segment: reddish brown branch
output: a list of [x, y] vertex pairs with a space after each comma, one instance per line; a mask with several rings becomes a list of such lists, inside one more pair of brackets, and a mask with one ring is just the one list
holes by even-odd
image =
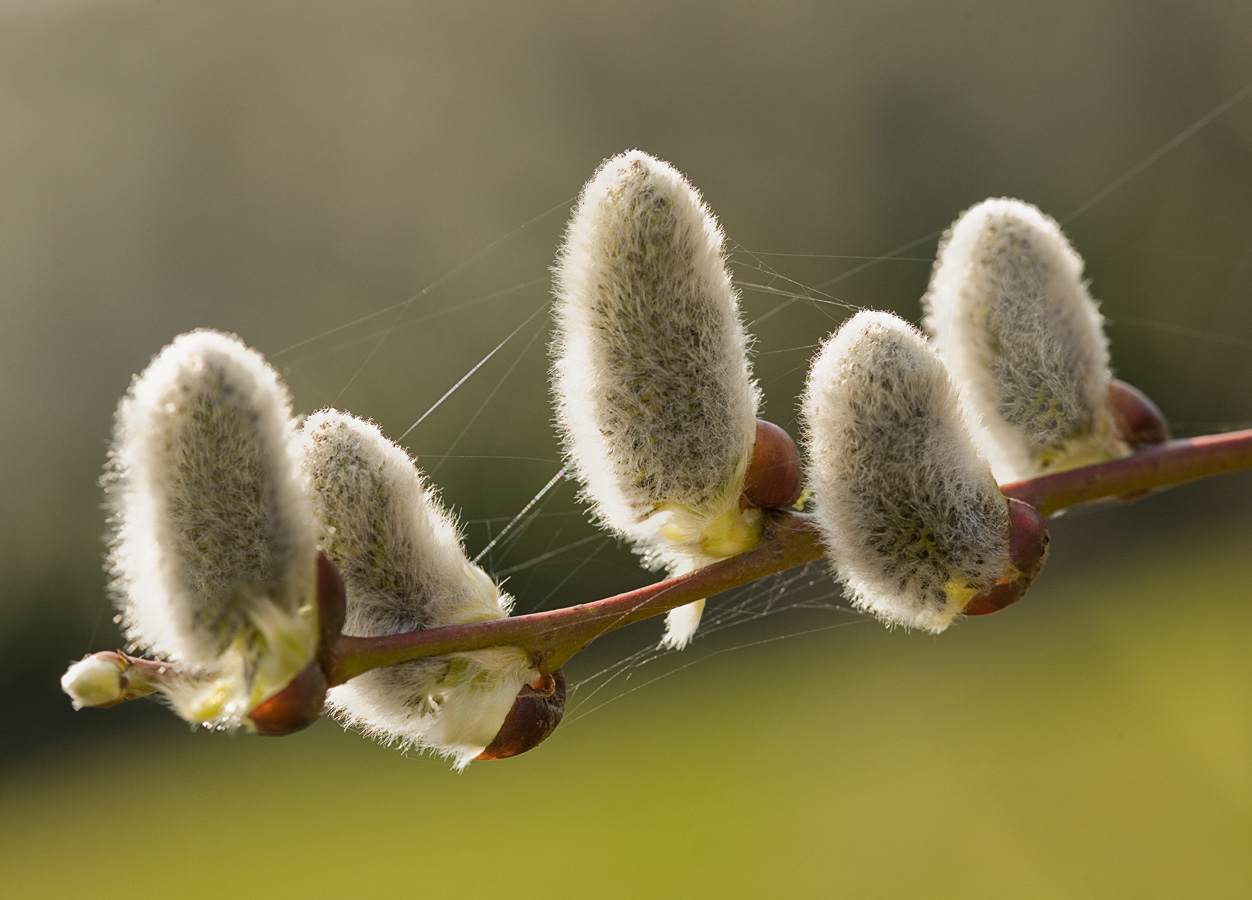
[[[625, 625], [662, 614], [674, 608], [821, 558], [825, 555], [811, 515], [771, 511], [761, 544], [751, 551], [700, 570], [610, 598], [554, 610], [495, 621], [377, 638], [341, 637], [336, 646], [330, 683], [338, 684], [375, 667], [415, 658], [461, 652], [500, 645], [514, 645], [526, 650], [544, 671], [552, 671], [600, 636]], [[1133, 499], [1149, 492], [1196, 479], [1252, 467], [1252, 434], [1252, 430], [1171, 441], [1118, 460], [1003, 485], [1004, 495], [1032, 504], [1047, 517], [1073, 505], [1116, 498]]]
[[[532, 657], [537, 668], [550, 673], [597, 638], [620, 627], [665, 613], [669, 610], [803, 564], [822, 559], [825, 553], [811, 515], [769, 510], [761, 543], [753, 550], [688, 574], [609, 598], [550, 611], [480, 623], [372, 638], [339, 635], [323, 662], [332, 686], [375, 668], [416, 658], [467, 652], [505, 644], [520, 647]], [[1003, 485], [1004, 495], [1028, 503], [1047, 516], [1079, 504], [1115, 498], [1134, 499], [1152, 491], [1219, 474], [1252, 468], [1252, 434], [1252, 430], [1170, 441], [1122, 459]], [[124, 700], [150, 692], [160, 679], [178, 676], [172, 665], [125, 657], [133, 682]]]

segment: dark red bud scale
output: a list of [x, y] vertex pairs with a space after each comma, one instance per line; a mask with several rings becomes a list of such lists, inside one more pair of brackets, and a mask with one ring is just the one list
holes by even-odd
[[[1107, 399], [1110, 415], [1110, 422], [1114, 435], [1135, 451], [1149, 446], [1165, 443], [1171, 436], [1168, 423], [1158, 407], [1142, 391], [1123, 381], [1111, 379], [1108, 386]], [[1123, 502], [1141, 499], [1148, 491], [1136, 491], [1114, 498]]]
[[754, 447], [741, 496], [741, 506], [765, 509], [786, 507], [794, 504], [801, 494], [801, 469], [799, 455], [794, 441], [788, 433], [775, 424], [757, 419]]
[[319, 661], [315, 659], [298, 674], [287, 686], [258, 705], [248, 715], [258, 734], [268, 736], [281, 736], [301, 730], [313, 723], [322, 712], [328, 688], [327, 680]]
[[1116, 379], [1111, 379], [1108, 386], [1107, 397], [1113, 431], [1118, 438], [1133, 448], [1162, 443], [1170, 439], [1170, 431], [1168, 423], [1161, 411], [1146, 394], [1126, 382]]
[[1046, 561], [1050, 541], [1050, 537], [1045, 518], [1036, 508], [1022, 501], [1010, 498], [1008, 504], [1010, 523], [1010, 559], [1014, 566], [1030, 581], [1037, 576]]
[[316, 579], [319, 633], [319, 642], [315, 657], [287, 686], [260, 703], [247, 715], [259, 735], [280, 736], [301, 730], [311, 724], [321, 714], [329, 687], [328, 674], [333, 664], [332, 653], [346, 618], [346, 592], [337, 566], [320, 550], [316, 560]]
[[318, 657], [328, 670], [329, 655], [342, 630], [346, 617], [346, 593], [341, 576], [337, 568], [324, 551], [319, 551], [316, 562], [317, 596], [319, 623], [319, 638]]
[[1009, 546], [1010, 560], [1018, 573], [997, 583], [993, 588], [969, 601], [962, 611], [967, 616], [985, 615], [996, 612], [1010, 605], [1022, 596], [1041, 570], [1046, 561], [1050, 539], [1045, 519], [1037, 509], [1021, 501], [1009, 498], [1008, 503], [1010, 525]]
[[536, 685], [523, 685], [496, 737], [476, 758], [480, 760], [504, 759], [521, 754], [543, 742], [558, 726], [563, 716], [566, 694], [566, 681], [562, 669], [550, 675], [544, 674]]

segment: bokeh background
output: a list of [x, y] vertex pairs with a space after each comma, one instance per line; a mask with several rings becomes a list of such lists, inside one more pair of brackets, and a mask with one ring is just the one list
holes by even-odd
[[[1110, 320], [1117, 372], [1154, 396], [1182, 435], [1252, 425], [1252, 5], [1242, 2], [704, 2], [578, 3], [105, 0], [0, 1], [0, 695], [0, 871], [13, 896], [267, 896], [497, 894], [525, 896], [1241, 897], [1252, 894], [1252, 621], [1247, 571], [1252, 477], [1243, 474], [1057, 520], [1050, 568], [1019, 607], [936, 638], [888, 631], [847, 612], [821, 569], [717, 601], [708, 636], [681, 655], [650, 655], [660, 629], [644, 624], [573, 661], [571, 719], [539, 752], [454, 775], [440, 762], [379, 747], [326, 721], [283, 741], [193, 733], [153, 702], [74, 714], [56, 683], [68, 660], [119, 642], [104, 588], [98, 480], [115, 405], [131, 378], [172, 335], [201, 325], [237, 332], [285, 372], [301, 413], [332, 404], [372, 417], [419, 456], [464, 520], [471, 552], [480, 550], [559, 468], [545, 392], [548, 272], [572, 199], [603, 157], [636, 146], [674, 162], [701, 188], [730, 235], [771, 419], [791, 424], [810, 349], [854, 307], [890, 308], [915, 321], [938, 234], [963, 209], [988, 195], [1018, 195], [1065, 221]], [[590, 599], [645, 582], [631, 556], [585, 524], [565, 484], [486, 558], [526, 610]], [[511, 334], [512, 338], [440, 407], [412, 427], [451, 386]]]

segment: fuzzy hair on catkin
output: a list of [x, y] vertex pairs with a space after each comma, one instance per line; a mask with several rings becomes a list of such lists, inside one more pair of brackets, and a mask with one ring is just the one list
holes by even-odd
[[[741, 545], [758, 522], [738, 520], [737, 502], [753, 447], [759, 394], [748, 363], [749, 342], [726, 263], [723, 230], [696, 190], [673, 166], [637, 150], [607, 159], [583, 189], [567, 230], [554, 273], [556, 335], [553, 344], [553, 388], [558, 426], [569, 461], [601, 523], [632, 541], [648, 564], [678, 573], [746, 548]], [[698, 606], [671, 614], [668, 644], [685, 645], [699, 620]]]
[[103, 481], [111, 517], [109, 568], [130, 647], [195, 666], [218, 668], [227, 649], [261, 653], [263, 644], [281, 645], [300, 658], [289, 661], [297, 670], [314, 656], [317, 632], [314, 577], [316, 548], [308, 502], [301, 488], [291, 447], [294, 428], [288, 395], [275, 370], [234, 336], [203, 330], [176, 337], [134, 381], [116, 413], [113, 445]]
[[[348, 597], [344, 633], [359, 636], [377, 636], [499, 619], [508, 615], [512, 599], [499, 591], [490, 577], [466, 558], [456, 526], [411, 458], [372, 423], [335, 410], [324, 410], [305, 419], [298, 439], [304, 484], [313, 504], [323, 550], [340, 571]], [[420, 659], [375, 669], [332, 689], [327, 700], [333, 712], [348, 724], [384, 740], [429, 749], [453, 758], [458, 768], [464, 767], [495, 738], [518, 692], [530, 676], [530, 662], [520, 648], [499, 647], [446, 657]]]
[[967, 410], [945, 367], [926, 339], [906, 322], [888, 313], [865, 311], [854, 316], [824, 342], [812, 364], [802, 402], [809, 485], [828, 554], [853, 603], [890, 624], [942, 632], [973, 597], [1010, 572], [1008, 505], [972, 439]]
[[1015, 199], [989, 199], [964, 212], [943, 237], [928, 291], [923, 300], [925, 327], [983, 421], [985, 449], [1001, 482], [1122, 456], [1128, 449], [1112, 434], [1108, 412], [1109, 354], [1101, 316], [1083, 278], [1083, 263], [1055, 221], [1031, 205]]

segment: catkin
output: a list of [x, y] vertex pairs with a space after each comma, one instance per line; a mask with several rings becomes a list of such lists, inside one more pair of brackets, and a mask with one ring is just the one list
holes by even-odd
[[234, 725], [250, 707], [283, 686], [314, 657], [318, 633], [315, 605], [315, 541], [308, 503], [300, 487], [290, 446], [294, 428], [287, 391], [272, 368], [234, 336], [201, 330], [177, 337], [134, 381], [120, 405], [104, 484], [111, 515], [109, 569], [130, 647], [210, 673], [195, 691], [169, 698], [186, 718], [222, 727]]
[[[553, 385], [558, 425], [570, 463], [602, 524], [631, 540], [648, 563], [678, 573], [749, 548], [759, 536], [759, 511], [740, 513], [737, 503], [752, 450], [759, 397], [747, 357], [749, 342], [725, 260], [723, 231], [695, 188], [672, 166], [636, 150], [608, 159], [582, 191], [557, 261]], [[702, 603], [671, 612], [666, 642], [677, 647], [687, 643], [697, 624]]]
[[938, 633], [947, 627], [971, 598], [1011, 571], [1007, 503], [973, 441], [962, 401], [941, 360], [920, 333], [892, 314], [866, 311], [855, 315], [825, 341], [812, 364], [802, 402], [809, 480], [818, 521], [831, 559], [854, 604], [888, 622]]
[[924, 296], [925, 326], [983, 421], [985, 449], [1001, 482], [1118, 457], [1128, 450], [1111, 432], [1108, 408], [1109, 356], [1102, 318], [1083, 280], [1083, 262], [1054, 221], [1029, 204], [1009, 199], [989, 199], [964, 212], [942, 239], [928, 294]]
[[[498, 619], [508, 615], [511, 601], [483, 571], [466, 559], [454, 522], [442, 508], [412, 459], [371, 423], [332, 409], [309, 416], [302, 426], [299, 443], [305, 487], [313, 503], [322, 547], [343, 577], [347, 598], [346, 634], [377, 636]], [[500, 646], [449, 657], [424, 658], [375, 669], [331, 690], [328, 704], [339, 718], [381, 739], [430, 749], [452, 758], [462, 768], [493, 740], [528, 674], [531, 663], [520, 649]]]

